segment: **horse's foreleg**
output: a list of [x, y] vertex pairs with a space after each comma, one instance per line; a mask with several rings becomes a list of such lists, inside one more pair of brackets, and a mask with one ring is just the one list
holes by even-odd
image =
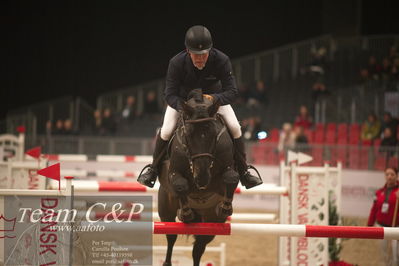
[[179, 172], [175, 171], [171, 171], [170, 175], [171, 185], [173, 189], [179, 200], [180, 207], [178, 210], [177, 215], [179, 219], [183, 222], [191, 222], [195, 217], [193, 210], [189, 207], [188, 202], [187, 195], [189, 191], [189, 186], [188, 182]]
[[231, 215], [232, 215], [233, 211], [232, 204], [234, 193], [239, 181], [239, 177], [238, 173], [231, 168], [229, 167], [223, 175], [222, 177], [225, 185], [225, 191], [223, 200], [217, 207], [217, 215], [223, 218], [226, 218]]
[[187, 196], [180, 196], [179, 199], [180, 204], [180, 208], [177, 213], [179, 220], [185, 223], [187, 223], [192, 222], [195, 218], [195, 214], [193, 210], [189, 207], [188, 202]]
[[[178, 201], [175, 197], [171, 197], [167, 190], [161, 185], [161, 186], [158, 192], [158, 213], [160, 218], [162, 222], [175, 222], [176, 214], [179, 207]], [[178, 235], [166, 235], [167, 241], [167, 250], [163, 266], [170, 266], [172, 265], [171, 261], [173, 250], [174, 245]]]
[[177, 238], [177, 235], [166, 235], [168, 245], [167, 246], [167, 250], [165, 260], [163, 264], [163, 266], [172, 266], [171, 260], [173, 251], [173, 248]]
[[209, 243], [213, 240], [215, 236], [213, 235], [195, 235], [195, 240], [192, 253], [193, 263], [194, 266], [199, 266], [200, 264], [200, 260], [203, 254], [208, 243]]

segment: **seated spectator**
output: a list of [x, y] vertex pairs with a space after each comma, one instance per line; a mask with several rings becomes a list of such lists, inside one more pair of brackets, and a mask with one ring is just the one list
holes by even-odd
[[158, 106], [157, 96], [155, 92], [156, 91], [149, 91], [146, 96], [144, 104], [144, 114], [155, 115], [160, 113], [159, 104]]
[[381, 67], [377, 62], [377, 60], [375, 56], [373, 55], [371, 55], [368, 62], [367, 69], [369, 79], [375, 80], [379, 80], [379, 78], [381, 71]]
[[261, 127], [261, 121], [260, 117], [251, 117], [245, 120], [247, 121], [245, 122], [243, 128], [242, 126], [243, 136], [246, 140], [257, 140], [257, 133], [260, 131]]
[[116, 131], [116, 120], [110, 108], [105, 108], [103, 112], [102, 124], [101, 129], [101, 135], [111, 136], [115, 135]]
[[382, 62], [381, 71], [381, 79], [384, 81], [389, 81], [391, 79], [392, 65], [388, 57], [385, 57]]
[[46, 135], [47, 137], [51, 136], [52, 132], [53, 128], [52, 130], [52, 124], [51, 120], [48, 120], [46, 123]]
[[303, 152], [305, 153], [309, 152], [309, 148], [308, 144], [309, 142], [307, 137], [305, 133], [304, 132], [304, 128], [301, 126], [296, 126], [294, 127], [295, 143], [295, 151], [299, 152]]
[[64, 135], [76, 135], [77, 133], [75, 129], [74, 131], [72, 120], [70, 119], [66, 119], [64, 122]]
[[391, 47], [389, 53], [389, 59], [392, 64], [395, 60], [395, 59], [399, 58], [399, 55], [397, 47], [394, 45], [392, 46]]
[[259, 110], [262, 106], [266, 106], [267, 102], [267, 98], [265, 85], [263, 81], [259, 80], [258, 82], [257, 80], [255, 87], [249, 90], [247, 106], [254, 109]]
[[359, 73], [360, 75], [360, 83], [364, 84], [368, 82], [369, 81], [369, 77], [368, 70], [366, 69], [361, 69]]
[[295, 143], [296, 137], [295, 133], [292, 128], [292, 125], [289, 123], [284, 123], [281, 131], [279, 136], [279, 140], [277, 148], [278, 152], [282, 152], [284, 151], [291, 150], [295, 149]]
[[137, 115], [136, 100], [135, 96], [131, 95], [129, 95], [126, 99], [126, 103], [122, 109], [117, 121], [118, 127], [118, 132], [120, 135], [127, 136], [131, 134], [133, 130], [133, 126], [134, 120], [135, 120]]
[[136, 106], [136, 100], [135, 96], [130, 95], [126, 98], [126, 102], [121, 112], [121, 116], [122, 120], [132, 123], [136, 117], [137, 113]]
[[395, 152], [395, 148], [398, 142], [396, 137], [397, 136], [392, 134], [391, 128], [387, 127], [386, 127], [383, 132], [383, 138], [380, 145], [379, 151], [380, 153], [384, 153], [386, 154], [386, 158], [388, 159], [393, 156]]
[[383, 119], [381, 125], [381, 133], [383, 136], [385, 128], [390, 128], [393, 136], [396, 136], [397, 134], [397, 128], [399, 124], [399, 122], [397, 119], [393, 118], [390, 112], [385, 112], [383, 116]]
[[92, 126], [92, 134], [97, 135], [101, 135], [102, 133], [102, 116], [101, 111], [100, 109], [96, 109], [95, 111], [94, 109], [93, 116], [94, 118]]
[[374, 113], [370, 113], [368, 116], [367, 120], [362, 124], [361, 132], [361, 136], [360, 136], [362, 141], [372, 141], [376, 138], [379, 137], [381, 126], [380, 122], [378, 121], [376, 116]]
[[[393, 62], [391, 72], [391, 77], [394, 83], [397, 83], [399, 80], [399, 57], [396, 57], [394, 61]], [[395, 88], [394, 86], [393, 88]]]
[[320, 47], [317, 51], [313, 52], [313, 57], [309, 67], [311, 75], [313, 76], [312, 95], [313, 105], [314, 105], [321, 100], [325, 99], [330, 93], [324, 81], [325, 77], [325, 73], [327, 69], [327, 49], [324, 47]]
[[307, 106], [301, 105], [299, 109], [299, 114], [296, 116], [294, 124], [295, 127], [301, 127], [304, 129], [310, 129], [312, 126], [312, 119], [308, 112]]
[[55, 124], [55, 128], [53, 132], [53, 135], [63, 135], [64, 133], [64, 123], [62, 119], [57, 119], [56, 123]]
[[324, 76], [326, 70], [327, 62], [327, 50], [325, 47], [321, 47], [317, 50], [312, 52], [312, 60], [309, 67], [310, 73], [315, 76]]

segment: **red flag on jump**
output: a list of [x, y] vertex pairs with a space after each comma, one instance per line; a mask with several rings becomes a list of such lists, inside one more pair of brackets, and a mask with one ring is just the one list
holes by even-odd
[[25, 126], [21, 125], [17, 127], [17, 132], [20, 133], [25, 133], [26, 131], [26, 130]]
[[37, 171], [38, 174], [49, 178], [54, 179], [58, 181], [58, 190], [61, 190], [61, 180], [60, 167], [60, 163], [56, 163], [46, 168], [41, 169]]
[[25, 152], [28, 156], [29, 155], [34, 158], [39, 159], [41, 154], [41, 147], [39, 146], [37, 147], [35, 147]]
[[60, 189], [60, 163], [58, 163], [53, 165], [52, 165], [46, 168], [38, 170], [37, 172], [38, 174], [58, 181], [59, 185], [59, 191]]
[[46, 168], [38, 170], [37, 173], [40, 175], [53, 179], [60, 181], [60, 163], [58, 163], [53, 165], [52, 165]]

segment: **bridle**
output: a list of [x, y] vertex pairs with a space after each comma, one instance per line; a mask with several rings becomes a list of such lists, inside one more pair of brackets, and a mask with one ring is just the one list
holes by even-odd
[[223, 132], [223, 130], [220, 131], [213, 144], [212, 151], [213, 152], [205, 153], [200, 153], [192, 155], [192, 153], [188, 144], [189, 143], [187, 137], [186, 124], [193, 124], [207, 122], [213, 121], [217, 121], [217, 117], [212, 117], [196, 119], [192, 120], [184, 120], [184, 118], [182, 115], [182, 119], [183, 139], [184, 143], [182, 143], [185, 148], [189, 162], [190, 168], [192, 175], [194, 175], [194, 170], [193, 163], [195, 159], [203, 157], [207, 157], [211, 158], [211, 165], [209, 166], [210, 170], [213, 166], [215, 159], [214, 153], [216, 149], [216, 144], [218, 140]]

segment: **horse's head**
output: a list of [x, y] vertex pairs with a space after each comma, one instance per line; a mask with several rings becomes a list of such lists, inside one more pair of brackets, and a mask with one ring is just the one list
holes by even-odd
[[215, 115], [219, 107], [218, 102], [213, 102], [205, 97], [203, 97], [201, 92], [200, 97], [196, 96], [185, 102], [182, 105], [184, 116], [184, 122], [185, 140], [189, 158], [191, 171], [194, 179], [194, 182], [198, 189], [206, 189], [211, 180], [211, 170], [213, 166], [215, 158], [214, 157], [216, 146], [217, 131], [215, 122], [216, 120]]

